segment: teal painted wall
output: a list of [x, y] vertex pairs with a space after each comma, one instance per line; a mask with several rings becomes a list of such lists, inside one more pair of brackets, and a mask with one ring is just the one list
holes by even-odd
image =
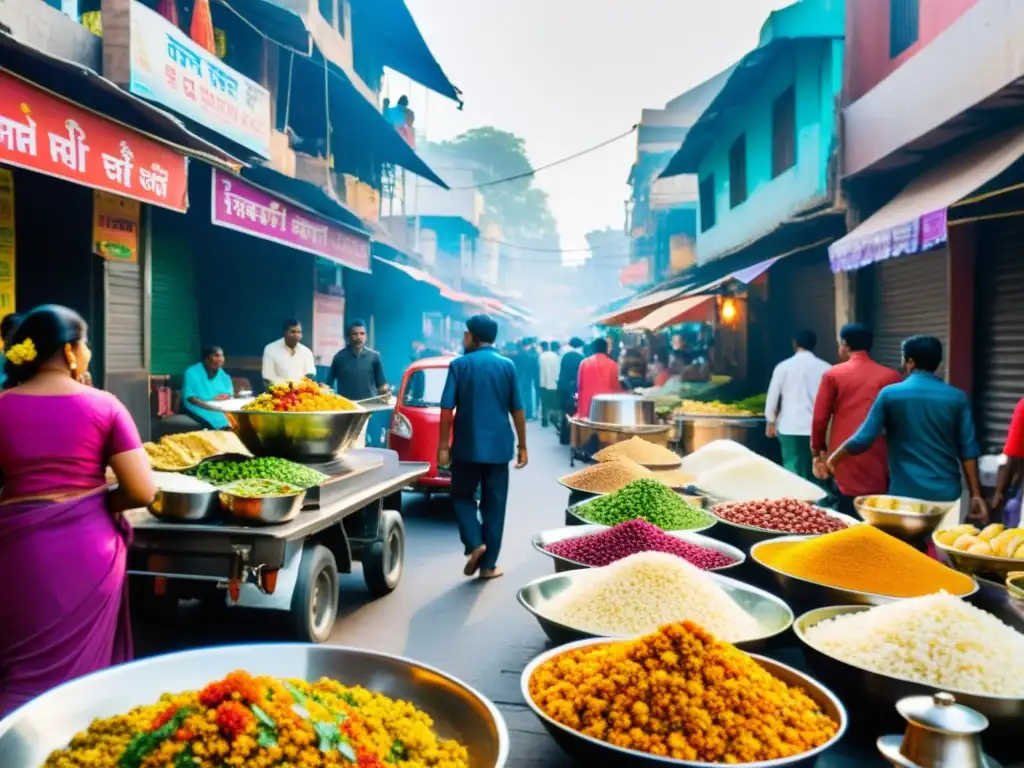
[[[716, 225], [697, 235], [697, 260], [702, 264], [727, 254], [762, 237], [798, 212], [828, 199], [828, 163], [837, 141], [837, 105], [843, 77], [843, 40], [817, 38], [784, 43], [785, 47], [766, 68], [763, 79], [744, 106], [734, 110], [722, 123], [717, 139], [700, 162], [698, 176], [702, 181], [711, 172], [715, 177]], [[796, 164], [776, 178], [771, 177], [771, 133], [772, 106], [776, 98], [795, 83], [797, 139]], [[729, 149], [737, 138], [746, 133], [748, 197], [735, 208], [729, 208]]]

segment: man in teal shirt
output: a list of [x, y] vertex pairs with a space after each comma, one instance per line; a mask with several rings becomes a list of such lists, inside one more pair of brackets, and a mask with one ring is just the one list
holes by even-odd
[[220, 347], [211, 347], [203, 351], [203, 361], [191, 366], [185, 371], [181, 396], [183, 408], [189, 416], [205, 427], [217, 430], [225, 430], [231, 428], [226, 415], [221, 411], [206, 404], [212, 402], [230, 399], [234, 395], [233, 383], [229, 375], [223, 370], [224, 362], [224, 353]]
[[828, 461], [830, 471], [848, 456], [864, 453], [884, 431], [887, 440], [890, 483], [888, 494], [937, 502], [956, 502], [962, 495], [961, 470], [967, 481], [971, 498], [970, 515], [971, 519], [983, 519], [989, 510], [982, 494], [977, 465], [980, 448], [976, 438], [970, 403], [965, 393], [941, 380], [934, 374], [942, 360], [942, 344], [937, 338], [926, 336], [911, 336], [902, 342], [903, 364], [909, 375], [904, 381], [883, 388], [858, 431], [835, 451]]

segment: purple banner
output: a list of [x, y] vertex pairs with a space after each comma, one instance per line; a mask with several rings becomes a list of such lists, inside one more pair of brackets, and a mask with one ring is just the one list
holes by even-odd
[[924, 215], [902, 224], [860, 237], [847, 236], [829, 246], [830, 263], [833, 272], [853, 271], [873, 263], [900, 256], [929, 250], [945, 243], [948, 237], [946, 208]]
[[212, 176], [211, 223], [328, 259], [355, 270], [370, 273], [370, 244], [369, 239], [268, 193], [235, 176], [214, 169]]

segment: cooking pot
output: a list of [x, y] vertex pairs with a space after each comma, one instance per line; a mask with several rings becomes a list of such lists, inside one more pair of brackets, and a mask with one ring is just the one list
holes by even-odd
[[655, 413], [655, 400], [631, 394], [620, 393], [599, 395], [593, 398], [590, 406], [589, 421], [593, 423], [623, 426], [640, 426], [653, 425], [657, 423]]

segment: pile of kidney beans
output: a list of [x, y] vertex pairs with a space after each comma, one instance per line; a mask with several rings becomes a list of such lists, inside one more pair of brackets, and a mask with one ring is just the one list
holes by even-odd
[[643, 552], [662, 552], [676, 555], [704, 570], [714, 570], [733, 564], [735, 560], [714, 550], [685, 542], [666, 533], [656, 526], [642, 519], [634, 519], [619, 524], [602, 532], [555, 542], [546, 547], [547, 551], [581, 564], [596, 567], [604, 566], [631, 555]]
[[780, 499], [744, 502], [730, 502], [716, 505], [713, 510], [716, 515], [730, 522], [768, 530], [798, 534], [822, 534], [845, 529], [847, 524], [807, 502], [791, 499]]

